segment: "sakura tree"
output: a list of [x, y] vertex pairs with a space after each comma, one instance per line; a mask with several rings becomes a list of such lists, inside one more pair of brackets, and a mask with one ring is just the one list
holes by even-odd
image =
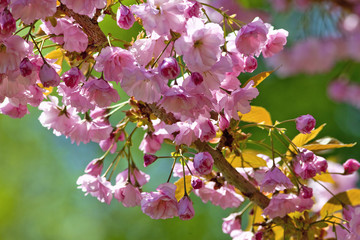
[[[143, 213], [154, 219], [179, 218], [183, 220], [191, 220], [196, 212], [191, 199], [196, 197], [224, 209], [233, 208], [234, 212], [223, 221], [222, 230], [233, 239], [329, 239], [333, 237], [341, 239], [359, 239], [360, 202], [358, 189], [334, 189], [335, 182], [339, 185], [351, 176], [355, 176], [360, 164], [356, 159], [350, 159], [341, 165], [328, 161], [320, 155], [324, 150], [355, 146], [330, 137], [316, 139], [325, 124], [316, 127], [316, 119], [308, 114], [281, 121], [273, 121], [269, 112], [261, 106], [252, 106], [250, 102], [259, 95], [258, 87], [275, 69], [263, 72], [240, 82], [239, 75], [250, 74], [256, 69], [258, 57], [269, 58], [281, 52], [289, 34], [286, 30], [275, 28], [258, 17], [248, 22], [238, 21], [237, 16], [204, 2], [185, 0], [162, 0], [136, 1], [126, 5], [120, 1], [92, 0], [71, 1], [41, 0], [2, 0], [0, 4], [0, 62], [0, 112], [13, 118], [20, 118], [29, 113], [28, 104], [42, 111], [39, 122], [58, 136], [65, 136], [77, 144], [95, 142], [104, 152], [102, 156], [94, 156], [77, 182], [79, 189], [107, 204], [117, 200], [125, 207], [139, 207]], [[104, 33], [98, 25], [106, 15], [110, 16], [120, 29], [131, 29], [134, 24], [142, 27], [136, 38], [129, 42]], [[172, 162], [172, 168], [162, 170], [163, 176], [151, 176], [139, 169], [156, 166], [159, 160]], [[154, 189], [143, 187], [152, 179], [166, 176], [167, 180]], [[251, 208], [251, 212], [248, 229], [240, 225], [243, 214]], [[139, 146], [132, 146], [136, 130], [145, 133]], [[133, 157], [133, 147], [139, 148], [144, 154], [141, 161]], [[298, 136], [288, 136], [284, 125], [299, 130]], [[170, 145], [173, 150], [162, 156], [157, 151]], [[221, 15], [221, 22], [212, 19], [212, 11]], [[120, 100], [120, 91], [124, 92], [130, 97]], [[120, 169], [119, 161], [127, 163], [127, 168]]]

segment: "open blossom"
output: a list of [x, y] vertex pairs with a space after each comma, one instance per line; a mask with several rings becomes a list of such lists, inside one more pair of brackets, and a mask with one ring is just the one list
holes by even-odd
[[85, 51], [88, 45], [88, 37], [82, 30], [79, 24], [76, 23], [74, 19], [65, 17], [66, 18], [62, 18], [56, 19], [58, 24], [54, 27], [50, 21], [43, 21], [43, 23], [40, 27], [46, 34], [51, 35], [49, 34], [63, 35], [51, 38], [51, 40], [59, 44], [63, 44], [64, 49], [73, 52], [77, 52], [81, 53], [81, 52]]
[[316, 174], [321, 174], [321, 172], [326, 172], [328, 165], [327, 161], [323, 157], [317, 156], [312, 152], [309, 150], [303, 148], [299, 148], [299, 153], [296, 157], [293, 162], [294, 172], [302, 178], [304, 179], [308, 179], [316, 176]]
[[56, 11], [57, 0], [11, 0], [9, 6], [10, 9], [15, 19], [21, 18], [21, 19], [25, 24], [29, 24], [33, 22], [37, 19], [41, 19], [49, 16], [53, 16]]
[[227, 234], [230, 234], [232, 231], [237, 230], [241, 230], [241, 215], [240, 215], [237, 213], [233, 213], [228, 216], [229, 217], [223, 218], [222, 231]]
[[143, 26], [147, 32], [151, 34], [153, 31], [159, 35], [170, 35], [170, 29], [175, 32], [182, 32], [185, 24], [185, 19], [184, 14], [185, 6], [183, 0], [150, 0], [145, 3], [137, 5], [132, 5], [131, 8], [132, 12], [142, 19]]
[[58, 136], [63, 135], [67, 136], [72, 130], [76, 122], [80, 120], [80, 118], [74, 108], [61, 109], [58, 105], [58, 98], [52, 96], [48, 96], [51, 101], [43, 102], [39, 106], [39, 110], [43, 111], [39, 117], [39, 120], [41, 124], [49, 129], [52, 128], [55, 135]]
[[276, 54], [282, 50], [287, 41], [288, 31], [287, 31], [283, 29], [274, 30], [272, 26], [271, 25], [267, 38], [267, 42], [265, 46], [262, 50], [262, 53], [265, 58], [271, 57], [272, 56]]
[[16, 30], [16, 22], [9, 10], [6, 9], [1, 12], [0, 13], [0, 39], [3, 39], [11, 36]]
[[67, 7], [71, 9], [75, 12], [79, 14], [86, 15], [92, 18], [94, 16], [96, 9], [101, 9], [105, 7], [107, 3], [107, 0], [80, 0], [76, 1], [70, 0], [62, 0], [62, 3], [66, 5]]
[[224, 45], [223, 31], [218, 24], [212, 23], [204, 24], [203, 19], [193, 17], [188, 20], [186, 24], [187, 34], [182, 35], [175, 43], [175, 49], [177, 53], [183, 55], [183, 60], [187, 65], [188, 69], [192, 72], [204, 72], [210, 70], [215, 63], [219, 60], [221, 55], [221, 51], [220, 46]]
[[156, 192], [146, 193], [142, 193], [141, 208], [143, 212], [149, 216], [154, 219], [163, 219], [172, 218], [178, 215], [178, 203], [175, 197], [175, 193], [176, 187], [173, 183], [164, 183], [159, 185]]
[[[135, 186], [139, 186], [140, 187], [144, 185], [150, 180], [150, 176], [141, 171], [136, 168], [132, 168], [130, 172], [130, 183]], [[125, 170], [119, 173], [116, 177], [116, 182], [127, 182], [129, 174], [129, 173], [128, 169], [125, 169]]]
[[301, 212], [305, 210], [310, 209], [314, 203], [312, 199], [310, 198], [305, 199], [294, 194], [279, 194], [274, 196], [273, 196], [268, 206], [264, 209], [263, 214], [265, 216], [267, 215], [271, 218], [279, 217], [283, 217], [287, 215], [289, 213], [297, 211]]
[[101, 202], [106, 202], [104, 203], [110, 204], [113, 197], [113, 187], [109, 181], [107, 181], [105, 177], [98, 176], [96, 177], [92, 175], [87, 174], [80, 176], [77, 181], [78, 187], [78, 188], [82, 189], [83, 192], [85, 192], [85, 195], [90, 194], [95, 197]]
[[5, 73], [8, 71], [16, 70], [19, 66], [23, 58], [27, 56], [32, 50], [32, 45], [31, 45], [22, 38], [20, 36], [14, 35], [2, 41], [2, 43], [7, 48], [0, 50], [0, 75], [1, 73]]
[[242, 27], [237, 34], [237, 36], [235, 42], [237, 50], [241, 53], [247, 55], [254, 55], [259, 56], [260, 53], [263, 47], [265, 46], [267, 38], [268, 30], [266, 26], [261, 19], [257, 18], [255, 18], [252, 22]]
[[110, 106], [112, 102], [116, 102], [120, 100], [120, 97], [117, 91], [113, 88], [111, 84], [106, 81], [102, 79], [93, 78], [91, 77], [84, 85], [82, 88], [83, 92], [84, 90], [84, 95], [88, 96], [89, 99], [97, 105], [97, 106], [101, 108]]
[[29, 113], [27, 106], [25, 105], [20, 104], [18, 105], [11, 103], [7, 97], [1, 104], [0, 102], [0, 113], [6, 115], [7, 115], [12, 118], [21, 118], [25, 116], [25, 115]]
[[292, 182], [290, 180], [279, 168], [275, 167], [267, 171], [260, 186], [261, 191], [268, 192], [273, 192], [276, 190], [280, 191], [286, 189], [292, 188], [294, 186]]
[[133, 55], [130, 51], [117, 47], [107, 47], [102, 49], [100, 53], [96, 58], [95, 70], [99, 72], [103, 72], [105, 80], [110, 81], [114, 81], [117, 83], [121, 81], [123, 77], [125, 68], [131, 70], [135, 68], [135, 60]]
[[128, 182], [121, 179], [122, 180], [118, 181], [114, 187], [114, 198], [116, 199], [123, 204], [124, 207], [131, 207], [140, 206], [142, 197], [139, 189]]

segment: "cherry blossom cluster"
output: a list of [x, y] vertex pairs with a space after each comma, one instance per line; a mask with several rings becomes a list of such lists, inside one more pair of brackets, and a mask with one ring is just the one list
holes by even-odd
[[[305, 216], [313, 206], [317, 194], [310, 185], [313, 179], [317, 184], [316, 177], [328, 174], [328, 161], [307, 148], [306, 143], [293, 142], [278, 125], [288, 122], [295, 123], [299, 136], [310, 140], [316, 137], [316, 120], [310, 115], [303, 115], [295, 119], [272, 123], [246, 117], [252, 114], [251, 100], [258, 96], [261, 75], [244, 82], [239, 81], [238, 76], [243, 73], [253, 73], [257, 68], [257, 57], [268, 58], [280, 53], [287, 41], [288, 31], [275, 28], [258, 17], [247, 23], [242, 23], [222, 10], [208, 4], [192, 0], [153, 0], [137, 2], [130, 6], [103, 0], [58, 1], [54, 0], [1, 0], [0, 8], [0, 113], [19, 119], [28, 113], [28, 104], [41, 110], [40, 123], [58, 136], [64, 136], [77, 144], [93, 142], [98, 143], [104, 152], [102, 156], [91, 161], [77, 181], [78, 188], [108, 205], [115, 198], [125, 207], [140, 206], [142, 212], [154, 219], [164, 219], [178, 217], [183, 220], [193, 219], [195, 212], [191, 198], [193, 193], [203, 201], [224, 208], [241, 208], [246, 198], [250, 199], [250, 205], [224, 219], [223, 231], [234, 239], [265, 239], [273, 233], [272, 227], [287, 219], [292, 212], [305, 212], [303, 222], [310, 221]], [[150, 181], [150, 176], [141, 170], [132, 154], [134, 133], [140, 128], [145, 132], [139, 148], [144, 154], [143, 167], [155, 166], [160, 158], [173, 160], [167, 181], [160, 184], [155, 191], [147, 192], [145, 184]], [[133, 41], [126, 42], [111, 35], [105, 36], [97, 24], [108, 14], [120, 29], [130, 29], [135, 24], [140, 24], [144, 30]], [[258, 207], [264, 221], [251, 231], [242, 231], [240, 222], [244, 211], [251, 207], [255, 209], [254, 202]], [[349, 231], [341, 235], [358, 234], [356, 218], [359, 214], [358, 207], [344, 205], [344, 216]], [[336, 173], [342, 176], [356, 175], [360, 164], [353, 158], [344, 163], [344, 172]], [[251, 127], [259, 127], [265, 131], [268, 142], [251, 140]], [[176, 149], [168, 156], [159, 156], [158, 152], [165, 143], [172, 144]], [[254, 144], [267, 150], [264, 154], [247, 149], [247, 144]], [[285, 154], [274, 148], [274, 138], [287, 147]], [[213, 18], [205, 9], [211, 9], [222, 16], [222, 23]], [[335, 222], [332, 217], [318, 220], [343, 227], [344, 223]], [[119, 88], [131, 98], [120, 101]], [[127, 161], [127, 168], [119, 170], [118, 163], [122, 160]], [[125, 117], [116, 120], [115, 113], [122, 109]], [[321, 227], [314, 223], [312, 231], [321, 231]], [[179, 178], [174, 184], [170, 181], [172, 177]], [[314, 214], [311, 221], [316, 221], [319, 216]], [[310, 229], [300, 229], [295, 235]], [[45, 54], [45, 49], [51, 49], [51, 53]]]

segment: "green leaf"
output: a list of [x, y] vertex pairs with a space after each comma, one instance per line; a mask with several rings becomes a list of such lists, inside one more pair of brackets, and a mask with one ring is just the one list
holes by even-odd
[[[178, 201], [183, 197], [185, 193], [184, 188], [184, 178], [180, 178], [179, 180], [174, 183], [177, 187], [175, 192], [175, 196]], [[187, 176], [185, 176], [186, 185], [186, 189], [187, 193], [190, 193], [191, 189], [192, 191], [191, 180], [191, 176], [189, 175]]]
[[261, 73], [260, 73], [254, 76], [249, 79], [248, 80], [244, 85], [245, 86], [247, 86], [250, 82], [251, 81], [255, 82], [254, 83], [253, 87], [256, 87], [269, 76], [275, 71], [266, 71]]
[[257, 106], [251, 106], [251, 110], [249, 113], [243, 114], [239, 113], [239, 117], [240, 117], [242, 121], [249, 122], [258, 123], [262, 123], [268, 125], [272, 125], [272, 122], [270, 114], [265, 108]]
[[254, 150], [248, 150], [248, 149], [242, 151], [242, 159], [240, 156], [230, 155], [227, 159], [228, 161], [234, 168], [239, 167], [245, 167], [256, 168], [268, 166], [265, 160], [257, 156], [258, 152]]
[[346, 205], [355, 206], [360, 204], [360, 189], [352, 189], [338, 194], [333, 197], [324, 205], [320, 211], [320, 214], [322, 218], [332, 215], [333, 213], [339, 211], [343, 208], [342, 204]]
[[314, 142], [310, 144], [302, 146], [305, 148], [312, 151], [317, 151], [331, 149], [347, 147], [353, 147], [357, 143], [345, 144], [334, 138], [329, 137], [325, 137], [317, 140]]

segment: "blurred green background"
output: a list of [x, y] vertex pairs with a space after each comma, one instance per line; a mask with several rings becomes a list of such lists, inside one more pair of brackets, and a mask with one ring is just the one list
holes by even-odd
[[[31, 114], [21, 119], [12, 119], [0, 114], [0, 240], [16, 240], [20, 239], [33, 240], [72, 240], [85, 239], [90, 240], [113, 239], [125, 240], [148, 239], [231, 239], [228, 235], [223, 234], [221, 229], [222, 219], [232, 212], [232, 209], [223, 210], [210, 204], [203, 204], [196, 196], [192, 197], [196, 214], [191, 221], [182, 221], [177, 219], [161, 220], [153, 220], [141, 212], [140, 208], [125, 208], [114, 199], [110, 207], [89, 196], [85, 197], [81, 190], [77, 189], [76, 180], [82, 174], [88, 162], [102, 154], [97, 144], [90, 144], [77, 146], [71, 144], [69, 139], [54, 136], [51, 131], [43, 128], [37, 119], [40, 113], [37, 109], [31, 108]], [[273, 74], [259, 86], [260, 95], [252, 104], [265, 107], [272, 115], [273, 120], [283, 120], [297, 117], [304, 114], [311, 114], [317, 119], [317, 126], [323, 123], [328, 123], [319, 136], [332, 136], [346, 143], [358, 141], [360, 136], [360, 111], [348, 105], [335, 103], [328, 99], [326, 92], [328, 83], [344, 68], [345, 63], [339, 63], [331, 72], [315, 76], [301, 75], [292, 78], [280, 79]], [[153, 177], [145, 190], [153, 191], [158, 184], [166, 180], [171, 163], [166, 161], [150, 166], [147, 170]], [[337, 150], [326, 154], [337, 157], [341, 163], [350, 157], [360, 159], [359, 145], [353, 148]], [[113, 35], [130, 40], [133, 33], [119, 30]], [[360, 65], [354, 63], [349, 71], [351, 76], [359, 76]], [[107, 18], [101, 25], [105, 33], [114, 29]], [[297, 134], [294, 124], [288, 124], [288, 134], [291, 138]], [[260, 60], [260, 66], [252, 75], [269, 69]], [[137, 152], [138, 166], [142, 165], [141, 155]], [[141, 139], [141, 133], [138, 131], [136, 147]], [[277, 23], [276, 28], [285, 27]], [[163, 155], [168, 154], [165, 148]], [[246, 79], [248, 74], [241, 77]]]

